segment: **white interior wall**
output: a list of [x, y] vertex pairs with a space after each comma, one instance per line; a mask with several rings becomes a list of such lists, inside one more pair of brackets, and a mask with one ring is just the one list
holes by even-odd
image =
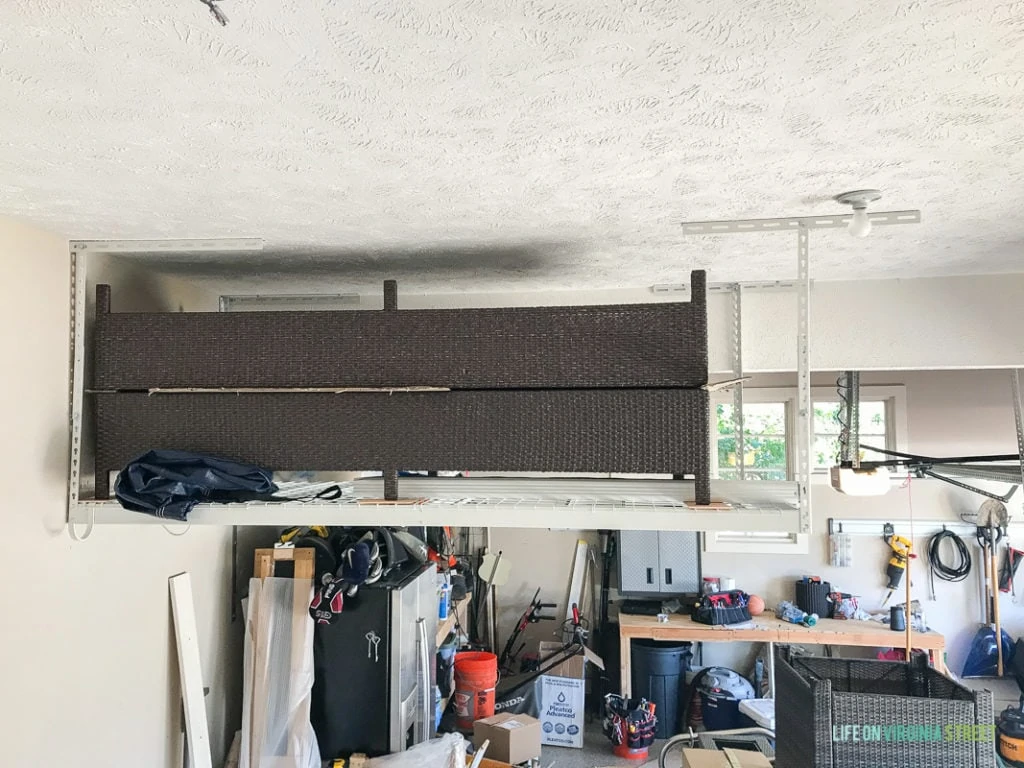
[[[4, 489], [4, 534], [0, 539], [0, 557], [7, 567], [8, 582], [0, 591], [0, 675], [5, 693], [0, 704], [0, 734], [4, 765], [21, 766], [50, 764], [180, 766], [181, 709], [166, 578], [183, 570], [192, 572], [205, 684], [211, 689], [207, 702], [215, 764], [225, 754], [231, 702], [238, 700], [229, 599], [230, 529], [199, 526], [176, 538], [158, 526], [96, 528], [87, 542], [74, 543], [65, 531], [68, 403], [69, 265], [67, 239], [0, 218], [0, 359], [11, 362], [0, 381], [0, 420], [5, 438], [0, 444], [0, 475]], [[120, 286], [121, 308], [131, 308], [133, 292], [127, 281]], [[155, 288], [140, 304], [160, 306], [161, 289]]]
[[[1016, 331], [1024, 324], [1024, 310], [1018, 298], [1024, 290], [1024, 275], [937, 277], [933, 278], [842, 281], [814, 281], [811, 291], [811, 367], [815, 370], [836, 370], [850, 367], [862, 370], [1013, 367], [1024, 361], [1024, 337]], [[745, 289], [743, 298], [744, 368], [752, 373], [796, 370], [796, 297], [791, 289]], [[678, 295], [652, 292], [645, 288], [625, 288], [621, 290], [564, 291], [476, 294], [403, 295], [399, 281], [399, 307], [528, 306], [534, 304], [623, 303], [680, 300]], [[732, 296], [724, 292], [710, 292], [708, 300], [709, 369], [718, 374], [731, 372]], [[678, 280], [687, 281], [690, 275], [683, 271]]]

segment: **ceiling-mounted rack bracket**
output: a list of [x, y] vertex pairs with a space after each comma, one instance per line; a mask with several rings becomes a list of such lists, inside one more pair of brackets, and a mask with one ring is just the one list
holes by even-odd
[[[791, 231], [801, 229], [831, 229], [848, 227], [853, 217], [851, 213], [840, 215], [712, 221], [688, 222], [682, 224], [684, 234], [702, 234], [709, 235], [752, 232]], [[867, 215], [873, 225], [892, 225], [920, 223], [920, 210], [908, 210], [904, 211], [872, 212]]]
[[1021, 485], [1024, 486], [1024, 416], [1021, 415], [1024, 410], [1024, 402], [1022, 402], [1022, 391], [1020, 377], [1020, 373], [1021, 369], [1017, 368], [1011, 371], [1011, 380], [1015, 421], [1015, 428], [1017, 441], [1021, 480]]
[[743, 368], [742, 351], [743, 345], [742, 322], [742, 284], [734, 283], [732, 294], [732, 365], [734, 375], [737, 381], [733, 389], [733, 416], [735, 435], [735, 448], [737, 479], [746, 480], [745, 461], [744, 423]]
[[[681, 225], [684, 233], [694, 235], [715, 235], [736, 233], [797, 231], [797, 278], [795, 282], [779, 281], [764, 283], [761, 287], [795, 289], [797, 302], [797, 323], [796, 332], [797, 354], [796, 463], [794, 472], [797, 488], [800, 522], [799, 533], [811, 532], [810, 465], [812, 403], [810, 381], [810, 308], [809, 229], [832, 229], [849, 227], [853, 214], [840, 215], [686, 222]], [[920, 210], [869, 212], [869, 219], [872, 225], [891, 225], [920, 223]], [[726, 284], [716, 290], [734, 290], [734, 347], [736, 335], [742, 328], [736, 324], [740, 305], [734, 284]], [[733, 349], [733, 366], [739, 377], [743, 358]], [[742, 408], [742, 388], [737, 386], [738, 396], [734, 392], [734, 400]], [[1019, 437], [1024, 445], [1024, 428]], [[742, 459], [737, 456], [737, 463], [740, 467]], [[742, 436], [738, 435], [737, 450]]]

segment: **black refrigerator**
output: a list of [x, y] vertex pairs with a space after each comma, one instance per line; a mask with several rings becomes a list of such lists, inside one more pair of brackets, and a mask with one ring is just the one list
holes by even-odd
[[359, 752], [374, 756], [400, 751], [434, 736], [434, 704], [436, 635], [438, 620], [437, 574], [434, 563], [388, 573], [378, 584], [360, 587], [357, 596], [345, 600], [344, 610], [331, 624], [316, 624], [314, 636], [314, 680], [310, 718], [316, 733], [322, 758], [326, 760]]

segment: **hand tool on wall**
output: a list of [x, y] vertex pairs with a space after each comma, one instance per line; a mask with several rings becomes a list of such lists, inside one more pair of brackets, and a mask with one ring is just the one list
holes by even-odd
[[1011, 547], [1008, 542], [1005, 552], [1000, 573], [999, 588], [1000, 592], [1010, 592], [1015, 598], [1015, 574], [1024, 556], [1024, 551]]
[[908, 538], [895, 534], [891, 524], [886, 524], [884, 529], [883, 538], [892, 551], [892, 556], [888, 561], [885, 573], [887, 580], [888, 593], [882, 603], [883, 607], [887, 604], [893, 593], [901, 584], [909, 560], [915, 556], [912, 552], [912, 543]]
[[[997, 564], [998, 541], [994, 535], [994, 527], [989, 525], [989, 535], [993, 542], [990, 551], [991, 557], [990, 566], [992, 577], [992, 591], [993, 613], [995, 628], [995, 635], [998, 641], [1001, 637], [1000, 604], [1000, 596], [998, 587]], [[1002, 643], [997, 641], [997, 676], [1002, 677], [1004, 670], [1004, 664]]]
[[999, 595], [996, 565], [996, 555], [998, 544], [1004, 536], [1004, 529], [1008, 519], [1005, 505], [998, 501], [989, 499], [985, 501], [976, 513], [962, 514], [962, 519], [976, 526], [976, 537], [981, 548], [984, 568], [985, 622], [975, 635], [964, 668], [963, 677], [1001, 676], [1004, 670], [1006, 649], [1010, 647], [1010, 638], [1002, 631], [999, 613]]

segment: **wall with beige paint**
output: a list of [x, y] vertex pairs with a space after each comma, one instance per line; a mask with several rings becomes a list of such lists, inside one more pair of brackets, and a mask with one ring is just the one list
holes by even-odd
[[[0, 740], [4, 765], [21, 766], [50, 764], [180, 766], [181, 720], [174, 641], [167, 592], [167, 577], [186, 570], [192, 573], [205, 683], [211, 690], [207, 701], [215, 763], [224, 757], [233, 703], [240, 699], [236, 669], [237, 627], [230, 624], [230, 529], [194, 528], [177, 538], [158, 526], [97, 528], [86, 542], [74, 543], [65, 531], [68, 398], [69, 267], [67, 239], [0, 218], [0, 357], [6, 364], [0, 380], [0, 469], [4, 530], [0, 545], [7, 581], [0, 589], [0, 677], [4, 691], [0, 708]], [[125, 274], [118, 294], [122, 310], [134, 304], [159, 305], [162, 288]]]

